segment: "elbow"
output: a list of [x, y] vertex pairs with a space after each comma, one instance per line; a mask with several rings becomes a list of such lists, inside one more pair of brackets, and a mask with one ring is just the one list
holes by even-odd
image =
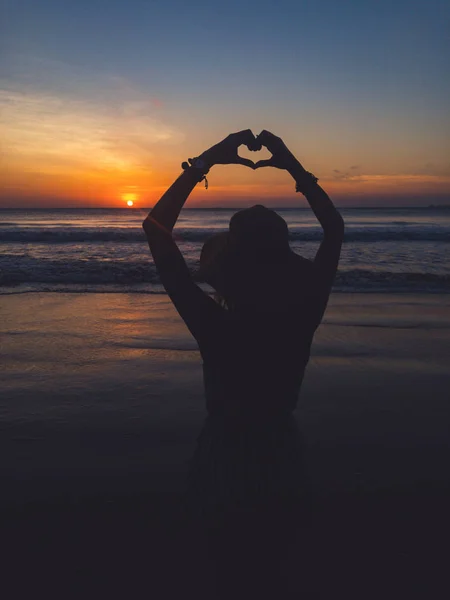
[[165, 227], [150, 215], [149, 214], [142, 224], [144, 230], [148, 237], [150, 235], [154, 236], [156, 234], [162, 234], [172, 239], [172, 231]]
[[154, 222], [150, 219], [147, 218], [143, 221], [142, 226], [144, 231], [148, 242], [151, 246], [158, 243], [160, 239], [160, 235], [158, 235], [158, 230]]
[[147, 237], [152, 236], [155, 232], [156, 228], [155, 221], [148, 217], [143, 221], [142, 225], [143, 229], [147, 236]]
[[148, 215], [146, 219], [143, 221], [142, 226], [146, 235], [148, 240], [153, 239], [160, 240], [164, 240], [168, 239], [172, 240], [172, 233], [157, 221], [149, 215]]

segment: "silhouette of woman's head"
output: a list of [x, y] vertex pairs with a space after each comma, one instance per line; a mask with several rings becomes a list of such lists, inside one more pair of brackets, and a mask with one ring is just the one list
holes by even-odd
[[221, 232], [210, 237], [204, 244], [201, 252], [198, 278], [212, 286], [229, 307], [246, 304], [254, 304], [254, 299], [267, 292], [270, 280], [275, 274], [284, 271], [285, 275], [292, 272], [293, 262], [298, 269], [300, 261], [303, 266], [312, 266], [310, 262], [292, 252], [289, 245], [288, 226], [284, 219], [274, 211], [261, 205], [256, 205], [250, 208], [238, 211], [231, 218], [228, 232]]
[[248, 209], [241, 210], [234, 214], [230, 221], [229, 232], [230, 248], [239, 255], [240, 259], [252, 262], [268, 262], [284, 258], [290, 252], [288, 236], [288, 227], [284, 219], [274, 211], [261, 205], [256, 205]]

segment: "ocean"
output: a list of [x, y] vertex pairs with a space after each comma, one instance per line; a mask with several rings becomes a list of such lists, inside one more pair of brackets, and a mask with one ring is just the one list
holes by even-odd
[[[127, 209], [0, 209], [0, 294], [14, 294], [28, 292], [124, 292], [163, 293], [141, 225], [148, 209]], [[346, 229], [339, 270], [335, 281], [334, 292], [387, 292], [440, 293], [450, 291], [450, 210], [443, 208], [351, 208], [339, 210], [345, 219]], [[212, 233], [227, 229], [230, 218], [236, 209], [194, 209], [184, 208], [173, 233], [191, 270], [197, 269], [202, 242]], [[310, 209], [277, 209], [289, 225], [292, 249], [307, 258], [313, 259], [322, 237], [322, 231]]]

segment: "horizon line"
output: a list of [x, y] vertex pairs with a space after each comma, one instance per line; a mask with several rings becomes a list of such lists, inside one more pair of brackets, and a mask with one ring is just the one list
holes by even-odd
[[[0, 210], [124, 210], [132, 212], [138, 210], [152, 210], [154, 206], [149, 207], [103, 206], [21, 206], [17, 207], [9, 206], [0, 206]], [[441, 208], [450, 208], [450, 204], [409, 205], [393, 206], [340, 206], [335, 204], [335, 208], [344, 210], [349, 209], [364, 209], [368, 210], [377, 209], [418, 209]], [[197, 207], [185, 206], [181, 210], [241, 210], [247, 208], [243, 206], [201, 206]], [[310, 206], [267, 206], [276, 210], [312, 210]]]
[[[5, 210], [11, 211], [15, 210], [19, 211], [26, 210], [45, 210], [49, 211], [54, 210], [116, 210], [134, 212], [144, 210], [150, 212], [154, 207], [140, 207], [132, 208], [116, 206], [20, 206], [16, 207], [12, 206], [1, 206], [0, 211]], [[450, 209], [450, 204], [431, 204], [427, 206], [334, 206], [338, 210], [424, 210], [432, 208], [445, 209]], [[246, 206], [191, 206], [189, 207], [183, 207], [182, 210], [244, 210]], [[269, 206], [267, 208], [275, 210], [313, 210], [308, 206]]]

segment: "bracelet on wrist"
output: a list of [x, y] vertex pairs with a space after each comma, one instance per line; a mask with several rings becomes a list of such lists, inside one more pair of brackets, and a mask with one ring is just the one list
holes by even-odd
[[185, 172], [190, 172], [197, 180], [197, 182], [205, 181], [205, 189], [208, 189], [208, 181], [205, 175], [209, 172], [209, 168], [205, 161], [198, 157], [196, 158], [189, 158], [187, 162], [183, 162], [181, 166]]
[[295, 189], [296, 193], [301, 193], [305, 194], [305, 193], [310, 186], [316, 184], [319, 179], [311, 173], [306, 171], [304, 171], [300, 178], [296, 179], [296, 185]]

